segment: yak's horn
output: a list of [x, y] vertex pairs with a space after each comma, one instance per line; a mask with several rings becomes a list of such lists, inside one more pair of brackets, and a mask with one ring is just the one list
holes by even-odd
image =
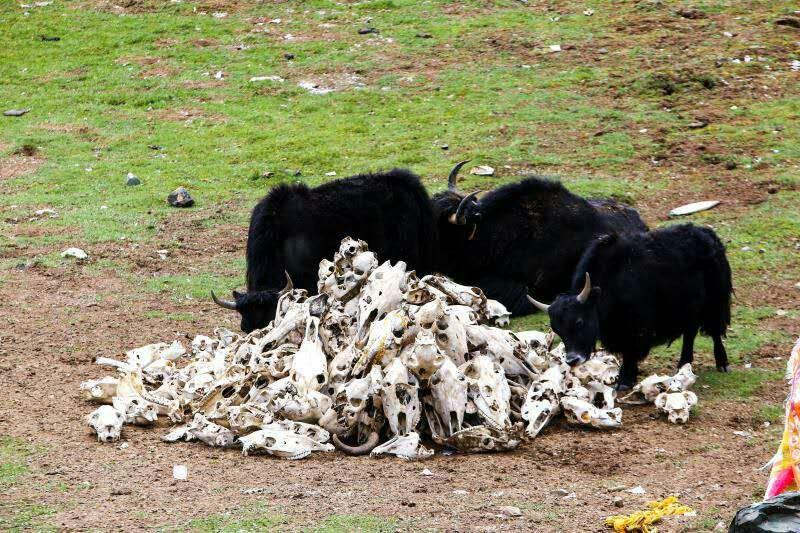
[[286, 285], [282, 290], [281, 292], [282, 294], [292, 290], [293, 288], [293, 283], [289, 274], [287, 271], [283, 271], [285, 272], [286, 281]]
[[530, 296], [526, 295], [528, 300], [537, 308], [542, 311], [547, 312], [550, 306], [546, 304], [540, 302], [534, 299]]
[[457, 176], [460, 170], [465, 164], [469, 162], [469, 160], [463, 160], [465, 161], [458, 162], [453, 168], [450, 173], [448, 177], [448, 190], [455, 191], [457, 186]]
[[366, 442], [357, 446], [350, 446], [342, 442], [336, 434], [332, 434], [332, 442], [336, 448], [349, 455], [365, 455], [371, 452], [379, 443], [379, 436], [378, 432], [372, 431], [368, 437]]
[[237, 310], [237, 305], [235, 301], [221, 299], [216, 296], [213, 290], [211, 292], [212, 300], [218, 305], [223, 308], [233, 310]]
[[588, 271], [585, 274], [585, 283], [583, 288], [576, 298], [579, 303], [585, 303], [590, 295], [591, 288], [591, 284], [590, 277]]
[[473, 192], [462, 199], [458, 207], [456, 212], [452, 218], [451, 216], [451, 222], [457, 225], [466, 225], [466, 218], [464, 214], [467, 204], [471, 202], [475, 202], [475, 198], [479, 192]]

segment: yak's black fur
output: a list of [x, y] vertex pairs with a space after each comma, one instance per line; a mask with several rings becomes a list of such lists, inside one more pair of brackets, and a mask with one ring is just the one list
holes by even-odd
[[410, 269], [423, 273], [430, 271], [434, 263], [436, 240], [434, 217], [429, 197], [416, 175], [404, 169], [395, 169], [387, 172], [362, 174], [334, 181], [312, 188], [303, 184], [281, 185], [273, 188], [267, 196], [257, 204], [252, 213], [247, 244], [247, 294], [234, 293], [237, 309], [242, 315], [241, 328], [247, 332], [266, 325], [274, 316], [279, 290], [285, 283], [284, 269], [290, 274], [295, 286], [316, 293], [318, 263], [321, 258], [332, 257], [345, 236], [365, 240], [380, 260], [405, 261]]
[[536, 176], [498, 188], [488, 193], [466, 209], [467, 225], [454, 225], [449, 220], [464, 195], [455, 191], [447, 191], [434, 195], [433, 200], [439, 233], [440, 257], [439, 269], [459, 282], [480, 286], [489, 297], [499, 300], [515, 315], [525, 315], [536, 311], [525, 296], [530, 294], [539, 299], [548, 299], [569, 288], [573, 270], [585, 249], [597, 236], [613, 232], [622, 233], [647, 231], [647, 227], [634, 210], [610, 200], [600, 200], [596, 205], [570, 192], [559, 182]]
[[[568, 363], [575, 364], [588, 357], [598, 338], [608, 351], [622, 355], [623, 360], [619, 383], [623, 388], [633, 385], [637, 377], [638, 363], [646, 357], [652, 347], [673, 341], [683, 335], [683, 343], [679, 367], [693, 360], [693, 343], [698, 330], [712, 337], [717, 368], [721, 371], [727, 371], [728, 360], [722, 340], [730, 323], [730, 309], [732, 290], [731, 272], [723, 244], [712, 230], [690, 224], [682, 224], [645, 233], [622, 236], [605, 236], [592, 243], [584, 253], [575, 270], [572, 282], [572, 293], [559, 296], [548, 310], [553, 328], [566, 344]], [[576, 297], [583, 287], [586, 272], [590, 275], [592, 290], [586, 302], [580, 303]]]

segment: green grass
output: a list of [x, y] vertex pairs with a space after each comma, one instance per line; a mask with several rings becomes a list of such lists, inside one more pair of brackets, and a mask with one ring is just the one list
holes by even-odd
[[56, 528], [42, 523], [41, 519], [55, 513], [54, 509], [48, 506], [29, 502], [22, 503], [18, 502], [4, 502], [0, 504], [0, 529], [11, 532], [37, 530], [35, 531], [55, 531]]
[[368, 533], [386, 533], [398, 530], [396, 519], [387, 518], [369, 515], [331, 515], [323, 520], [310, 530], [316, 533], [347, 533], [351, 532]]
[[26, 461], [27, 457], [32, 453], [30, 446], [23, 441], [12, 437], [4, 436], [0, 438], [0, 489], [4, 489], [16, 483], [20, 478], [29, 472]]
[[287, 524], [287, 520], [284, 516], [274, 513], [264, 505], [256, 505], [251, 508], [195, 519], [181, 526], [169, 527], [165, 530], [186, 530], [206, 533], [230, 533], [240, 531], [273, 531], [280, 530], [282, 525]]

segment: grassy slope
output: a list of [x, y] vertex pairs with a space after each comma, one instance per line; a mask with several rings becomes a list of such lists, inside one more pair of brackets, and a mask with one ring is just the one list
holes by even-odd
[[[790, 1], [694, 2], [708, 17], [693, 22], [674, 15], [679, 2], [565, 2], [557, 12], [537, 3], [379, 0], [345, 4], [330, 1], [225, 3], [130, 1], [121, 9], [106, 3], [57, 1], [26, 13], [17, 3], [0, 0], [0, 101], [5, 108], [30, 107], [33, 111], [20, 118], [0, 117], [0, 159], [29, 144], [46, 162], [35, 174], [0, 181], [0, 244], [3, 268], [35, 255], [54, 266], [63, 247], [128, 239], [148, 244], [169, 240], [160, 230], [171, 208], [164, 205], [165, 195], [180, 184], [190, 188], [208, 225], [245, 224], [248, 210], [275, 182], [298, 179], [312, 183], [370, 169], [407, 166], [424, 176], [431, 191], [440, 190], [451, 162], [465, 157], [497, 167], [498, 178], [466, 177], [464, 188], [484, 188], [514, 180], [519, 171], [535, 171], [560, 176], [578, 193], [619, 197], [643, 209], [657, 225], [673, 198], [702, 198], [709, 191], [776, 185], [778, 191], [756, 205], [737, 204], [735, 194], [719, 209], [694, 216], [694, 221], [712, 224], [728, 244], [738, 292], [728, 344], [734, 362], [750, 360], [766, 344], [784, 348], [798, 328], [771, 326], [778, 305], [758, 299], [760, 287], [800, 296], [793, 285], [800, 281], [798, 163], [800, 152], [800, 97], [790, 61], [798, 58], [793, 29], [774, 26], [771, 21], [797, 7]], [[163, 275], [147, 281], [145, 290], [200, 297], [208, 281], [231, 287], [241, 282], [242, 262], [211, 262], [206, 271]], [[715, 392], [745, 399], [776, 373], [739, 371], [729, 376], [704, 375]], [[127, 277], [131, 264], [107, 260], [84, 267]], [[312, 94], [296, 85], [305, 79], [343, 89], [323, 96]], [[33, 209], [57, 208], [60, 218], [27, 223]], [[675, 357], [678, 345], [657, 351], [655, 364]], [[515, 321], [515, 327], [544, 327], [541, 316]], [[122, 184], [129, 170], [143, 179], [143, 186], [127, 187]], [[699, 117], [712, 120], [707, 128], [691, 130], [686, 125]], [[251, 76], [278, 75], [286, 81], [249, 82]], [[380, 35], [358, 35], [367, 18]], [[558, 43], [576, 48], [549, 54], [547, 46]], [[41, 41], [40, 35], [60, 36], [60, 42]], [[697, 350], [708, 354], [709, 344], [701, 339]], [[786, 320], [798, 320], [796, 304]], [[225, 18], [211, 17], [213, 11], [228, 12]]]

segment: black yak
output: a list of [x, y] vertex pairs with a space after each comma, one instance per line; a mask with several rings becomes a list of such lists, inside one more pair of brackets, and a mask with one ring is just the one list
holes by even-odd
[[381, 260], [403, 261], [421, 273], [430, 272], [435, 260], [436, 230], [430, 198], [416, 175], [404, 169], [395, 169], [387, 172], [362, 174], [334, 181], [312, 188], [303, 184], [279, 185], [257, 204], [252, 213], [247, 242], [247, 293], [233, 292], [234, 300], [221, 300], [211, 293], [215, 302], [225, 308], [237, 310], [241, 315], [241, 329], [246, 332], [266, 326], [274, 317], [277, 299], [288, 275], [296, 287], [316, 293], [319, 260], [334, 254], [343, 238], [347, 236], [365, 240]]
[[730, 310], [732, 290], [731, 272], [723, 244], [712, 230], [686, 223], [640, 234], [623, 236], [609, 235], [596, 240], [588, 247], [574, 271], [571, 293], [559, 295], [549, 307], [530, 298], [531, 303], [548, 312], [552, 327], [565, 344], [567, 364], [576, 365], [586, 360], [599, 340], [608, 351], [622, 355], [622, 363], [618, 385], [619, 389], [627, 389], [636, 382], [639, 362], [647, 356], [652, 347], [671, 342], [683, 335], [682, 349], [678, 367], [693, 361], [693, 344], [698, 330], [713, 338], [715, 363], [719, 371], [728, 372], [728, 359], [722, 340], [730, 323]]
[[462, 161], [451, 172], [448, 190], [433, 196], [439, 236], [439, 270], [461, 283], [482, 287], [487, 296], [500, 301], [515, 315], [531, 314], [536, 308], [525, 298], [529, 293], [540, 299], [547, 299], [569, 289], [573, 271], [586, 247], [598, 236], [610, 233], [644, 232], [648, 229], [635, 210], [611, 200], [587, 200], [570, 192], [559, 182], [536, 176], [492, 190], [478, 199], [476, 193], [465, 195], [456, 189], [456, 172], [467, 161]]

